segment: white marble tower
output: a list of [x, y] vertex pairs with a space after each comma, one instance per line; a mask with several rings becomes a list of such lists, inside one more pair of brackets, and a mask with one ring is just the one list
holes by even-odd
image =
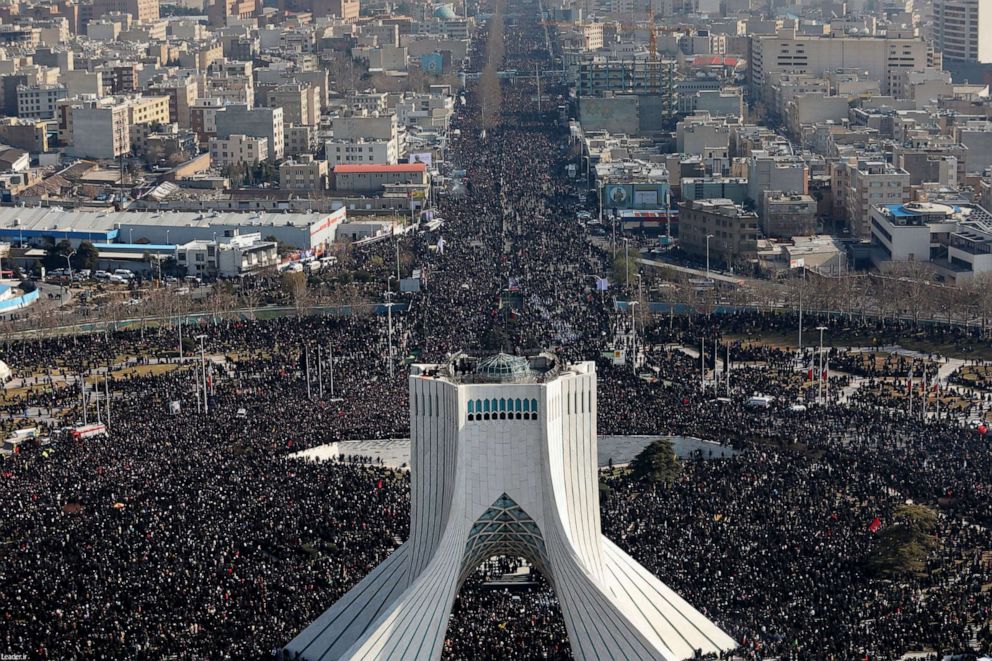
[[548, 579], [558, 597], [575, 659], [646, 659], [672, 661], [690, 658], [699, 650], [705, 653], [733, 649], [735, 641], [601, 534], [597, 466], [596, 379], [594, 362], [562, 365], [548, 353], [529, 359], [501, 354], [479, 360], [460, 354], [444, 365], [414, 365], [410, 378], [411, 450], [411, 533], [403, 545], [286, 646], [290, 656], [310, 660], [415, 660], [440, 658], [451, 608], [463, 580], [490, 556], [505, 555], [524, 557]]

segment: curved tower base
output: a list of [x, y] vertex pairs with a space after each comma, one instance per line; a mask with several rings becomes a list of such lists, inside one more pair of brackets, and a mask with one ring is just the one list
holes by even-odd
[[484, 360], [466, 377], [471, 358], [454, 356], [458, 371], [437, 366], [415, 366], [410, 381], [411, 423], [411, 538], [286, 646], [290, 658], [327, 661], [340, 659], [408, 661], [440, 658], [452, 606], [463, 581], [487, 558], [499, 555], [524, 557], [550, 581], [559, 602], [576, 659], [679, 660], [735, 648], [735, 641], [600, 533], [594, 364], [583, 363], [563, 369], [547, 354], [531, 360], [502, 355]]

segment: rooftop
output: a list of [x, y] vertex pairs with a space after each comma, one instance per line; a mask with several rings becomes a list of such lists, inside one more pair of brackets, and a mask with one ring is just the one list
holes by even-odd
[[419, 365], [419, 375], [430, 378], [442, 378], [457, 384], [507, 384], [545, 383], [552, 380], [563, 372], [564, 366], [554, 354], [547, 352], [541, 352], [531, 355], [521, 356], [500, 352], [493, 354], [471, 354], [460, 352], [451, 356], [445, 365]]
[[355, 164], [351, 165], [345, 164], [336, 165], [334, 168], [334, 174], [349, 173], [391, 173], [414, 172], [426, 172], [426, 164], [422, 163], [411, 163], [392, 165], [385, 165], [371, 164], [363, 165]]

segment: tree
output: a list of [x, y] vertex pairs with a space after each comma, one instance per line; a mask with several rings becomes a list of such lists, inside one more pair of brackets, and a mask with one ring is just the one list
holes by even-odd
[[893, 512], [893, 524], [882, 529], [878, 535], [877, 544], [867, 559], [867, 569], [874, 574], [889, 576], [901, 574], [922, 574], [928, 553], [938, 544], [932, 534], [937, 522], [937, 513], [930, 508], [922, 505], [902, 505]]
[[896, 281], [889, 281], [889, 289], [896, 299], [902, 302], [901, 306], [904, 312], [912, 317], [915, 325], [924, 317], [928, 317], [932, 314], [934, 305], [933, 292], [931, 284], [935, 278], [935, 271], [931, 263], [915, 260], [900, 262], [888, 262], [882, 272]]
[[666, 438], [661, 438], [653, 441], [640, 452], [631, 463], [632, 472], [635, 478], [666, 487], [670, 487], [678, 478], [681, 471], [681, 467], [670, 440]]
[[635, 255], [632, 255], [628, 258], [623, 250], [617, 250], [614, 255], [612, 267], [612, 276], [614, 281], [617, 286], [626, 286], [627, 282], [636, 283], [636, 275], [638, 268]]
[[99, 256], [99, 252], [91, 242], [87, 241], [82, 241], [76, 250], [76, 253], [71, 260], [74, 268], [79, 269], [95, 269], [97, 265]]
[[284, 273], [282, 277], [282, 287], [284, 292], [290, 296], [298, 316], [302, 316], [303, 312], [310, 302], [310, 292], [308, 285], [307, 276], [303, 273]]
[[48, 269], [63, 268], [67, 265], [65, 260], [72, 250], [71, 244], [68, 240], [64, 239], [57, 243], [48, 247], [46, 253], [44, 260], [44, 266]]

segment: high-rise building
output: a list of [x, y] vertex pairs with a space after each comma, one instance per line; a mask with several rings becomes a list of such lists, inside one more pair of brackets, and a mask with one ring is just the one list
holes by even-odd
[[933, 38], [935, 47], [940, 50], [944, 58], [951, 61], [962, 62], [992, 63], [992, 4], [986, 0], [933, 0]]
[[597, 384], [594, 362], [566, 364], [550, 353], [527, 358], [502, 354], [480, 358], [457, 354], [444, 364], [414, 365], [409, 378], [411, 445], [411, 520], [409, 540], [286, 646], [290, 657], [304, 659], [440, 659], [451, 609], [462, 582], [484, 561], [495, 556], [522, 557], [546, 577], [556, 593], [576, 659], [679, 660], [736, 648], [736, 642], [601, 533], [597, 449]]
[[822, 77], [829, 72], [845, 69], [857, 69], [868, 73], [867, 79], [879, 81], [882, 94], [903, 97], [906, 71], [920, 70], [939, 65], [939, 56], [935, 57], [933, 50], [913, 29], [890, 29], [885, 36], [812, 36], [800, 34], [795, 29], [784, 29], [773, 35], [756, 35], [751, 37], [751, 56], [749, 60], [749, 77], [755, 94], [764, 98], [767, 93], [766, 87], [773, 73], [805, 74]]
[[94, 0], [93, 5], [92, 18], [98, 18], [108, 13], [117, 12], [130, 15], [134, 21], [139, 22], [158, 19], [160, 15], [159, 0]]

